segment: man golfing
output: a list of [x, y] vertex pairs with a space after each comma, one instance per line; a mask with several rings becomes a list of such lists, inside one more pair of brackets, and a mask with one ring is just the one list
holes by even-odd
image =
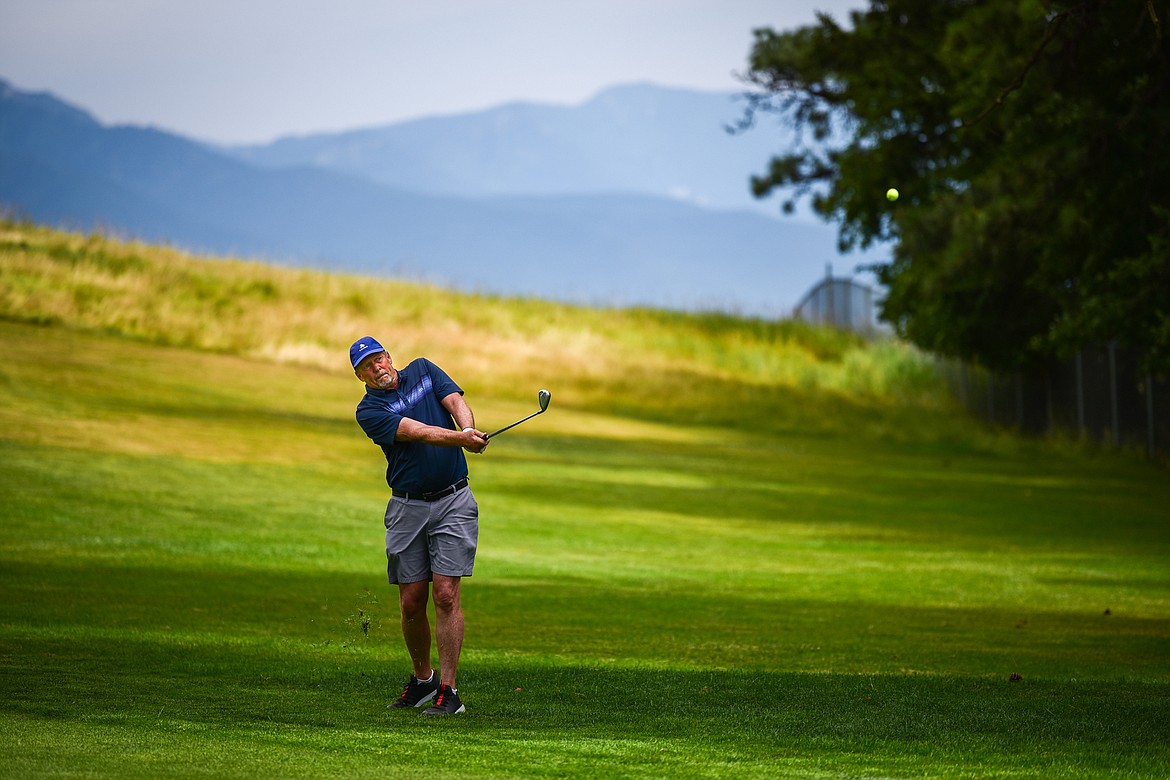
[[[388, 464], [386, 477], [392, 493], [385, 515], [388, 582], [398, 585], [402, 633], [414, 668], [404, 691], [389, 707], [410, 708], [432, 703], [425, 715], [446, 715], [466, 712], [455, 683], [464, 634], [464, 619], [460, 604], [460, 578], [472, 575], [478, 539], [478, 505], [468, 485], [468, 469], [463, 449], [481, 454], [488, 445], [488, 437], [475, 427], [473, 413], [464, 399], [463, 392], [441, 368], [421, 357], [399, 370], [394, 367], [390, 354], [372, 337], [359, 338], [349, 349], [354, 374], [366, 385], [365, 395], [356, 408], [356, 420], [370, 439], [382, 448]], [[428, 596], [433, 596], [436, 616], [435, 639], [438, 648], [439, 670], [431, 665], [431, 631], [427, 614]]]

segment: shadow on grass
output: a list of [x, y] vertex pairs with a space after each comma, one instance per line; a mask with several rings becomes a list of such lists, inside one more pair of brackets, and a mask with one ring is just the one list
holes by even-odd
[[[757, 671], [718, 672], [653, 668], [609, 668], [512, 661], [480, 663], [462, 673], [460, 685], [470, 713], [438, 724], [416, 712], [385, 709], [401, 684], [400, 674], [367, 653], [327, 655], [298, 643], [247, 644], [225, 640], [140, 641], [90, 637], [80, 642], [46, 632], [8, 632], [3, 642], [4, 671], [0, 722], [50, 723], [55, 734], [77, 732], [73, 750], [102, 750], [84, 742], [95, 728], [132, 728], [161, 738], [172, 731], [196, 731], [245, 752], [257, 735], [284, 731], [290, 741], [344, 746], [374, 731], [408, 750], [434, 743], [436, 727], [473, 762], [494, 763], [528, 757], [576, 754], [590, 744], [602, 751], [589, 761], [647, 762], [650, 747], [665, 754], [654, 760], [695, 762], [695, 768], [733, 762], [749, 765], [800, 759], [837, 765], [843, 756], [864, 757], [863, 765], [884, 767], [965, 766], [1028, 768], [1074, 767], [1071, 775], [1122, 766], [1139, 776], [1164, 776], [1170, 764], [1170, 684], [984, 679], [955, 676], [813, 674]], [[443, 766], [426, 758], [420, 765]]]
[[[527, 777], [582, 774], [696, 777], [774, 772], [955, 776], [974, 773], [1077, 777], [1123, 768], [1132, 776], [1166, 777], [1170, 768], [1170, 682], [1077, 679], [1062, 668], [1011, 683], [1005, 675], [879, 672], [879, 655], [912, 645], [969, 645], [985, 636], [995, 615], [985, 610], [880, 609], [863, 603], [806, 604], [692, 592], [673, 613], [663, 614], [656, 594], [594, 582], [561, 581], [553, 598], [541, 599], [529, 588], [477, 582], [471, 602], [473, 633], [459, 678], [469, 715], [440, 723], [412, 712], [386, 710], [406, 676], [392, 597], [380, 591], [375, 630], [366, 638], [351, 614], [368, 605], [362, 593], [377, 577], [264, 570], [157, 568], [87, 562], [82, 573], [65, 566], [6, 564], [0, 580], [7, 599], [0, 612], [0, 729], [21, 735], [15, 743], [18, 775], [37, 776], [55, 768], [102, 765], [101, 775], [181, 776], [109, 748], [121, 738], [149, 742], [152, 760], [188, 761], [192, 752], [212, 751], [257, 776], [359, 776], [377, 768], [391, 750], [409, 752], [418, 772], [451, 770], [434, 748], [438, 728], [449, 749], [460, 751], [460, 776]], [[851, 635], [850, 626], [874, 620], [882, 631], [854, 638], [852, 663], [865, 673], [781, 671], [793, 648], [782, 629], [802, 619], [805, 637], [819, 629], [828, 638]], [[737, 631], [743, 647], [737, 664], [720, 644]], [[1152, 631], [1157, 645], [1162, 627], [1130, 622], [1127, 631]], [[324, 760], [320, 752], [359, 762], [364, 769]], [[509, 647], [522, 647], [534, 655], [510, 657]], [[1048, 651], [1070, 635], [1049, 635]], [[297, 770], [307, 756], [314, 761], [312, 773]], [[1025, 630], [1004, 626], [1004, 634], [1022, 637]], [[1118, 651], [1115, 637], [1096, 649]], [[259, 743], [273, 762], [254, 757]], [[524, 613], [527, 626], [512, 625]]]

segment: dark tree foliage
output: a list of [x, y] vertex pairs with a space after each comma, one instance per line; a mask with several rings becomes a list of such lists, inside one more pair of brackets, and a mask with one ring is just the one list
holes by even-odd
[[[746, 80], [752, 87], [746, 125], [761, 111], [780, 111], [801, 129], [802, 144], [752, 181], [757, 196], [784, 189], [793, 198], [809, 196], [817, 213], [839, 224], [842, 249], [893, 240], [893, 260], [874, 268], [889, 292], [882, 314], [907, 339], [933, 352], [977, 361], [992, 368], [1015, 368], [1089, 344], [1111, 341], [1145, 351], [1153, 367], [1170, 368], [1170, 61], [1163, 23], [1170, 14], [1166, 0], [1102, 0], [1079, 2], [1028, 0], [872, 0], [867, 10], [851, 13], [851, 30], [820, 14], [817, 24], [790, 31], [757, 30]], [[883, 193], [892, 185], [902, 192], [897, 203], [887, 203]]]

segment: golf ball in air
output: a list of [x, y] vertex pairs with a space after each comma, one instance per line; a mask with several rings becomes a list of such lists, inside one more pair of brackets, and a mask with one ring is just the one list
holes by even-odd
[[887, 199], [892, 202], [897, 200], [899, 196], [899, 191], [895, 188], [891, 188], [887, 190], [886, 195]]

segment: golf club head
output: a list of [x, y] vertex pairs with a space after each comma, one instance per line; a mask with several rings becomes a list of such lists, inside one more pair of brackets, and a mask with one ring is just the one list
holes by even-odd
[[486, 435], [486, 438], [490, 439], [498, 434], [506, 431], [546, 411], [551, 399], [551, 393], [545, 389], [541, 389], [538, 393], [539, 410], [505, 427]]

